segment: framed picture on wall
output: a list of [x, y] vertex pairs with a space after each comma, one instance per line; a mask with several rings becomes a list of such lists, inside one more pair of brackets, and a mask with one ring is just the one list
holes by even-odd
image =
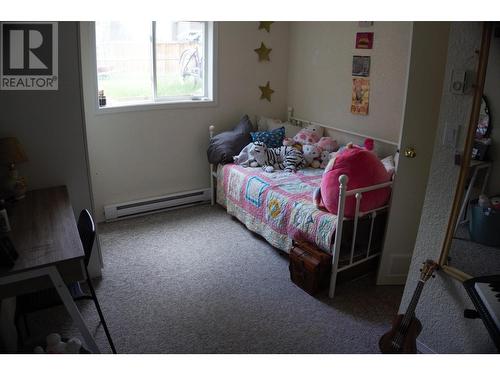
[[373, 47], [374, 32], [359, 32], [357, 33], [356, 34], [356, 39], [355, 48], [358, 49], [372, 49]]
[[353, 56], [352, 69], [352, 76], [368, 77], [369, 76], [370, 68], [370, 60], [371, 60], [370, 56]]
[[352, 88], [352, 92], [351, 113], [359, 115], [367, 115], [369, 106], [370, 83], [369, 79], [363, 78], [353, 78], [352, 81], [353, 85]]

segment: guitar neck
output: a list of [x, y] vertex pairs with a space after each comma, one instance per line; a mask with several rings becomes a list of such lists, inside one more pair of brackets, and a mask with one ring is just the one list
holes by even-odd
[[415, 310], [422, 292], [425, 282], [421, 280], [419, 280], [411, 301], [404, 315], [403, 321], [402, 324], [403, 328], [406, 328], [415, 314]]

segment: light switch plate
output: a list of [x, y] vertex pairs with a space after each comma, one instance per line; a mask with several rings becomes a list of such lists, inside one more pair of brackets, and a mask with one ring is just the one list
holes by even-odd
[[451, 81], [450, 90], [453, 94], [457, 94], [460, 95], [464, 94], [466, 85], [466, 79], [467, 75], [465, 70], [453, 70], [452, 73], [452, 77]]
[[456, 148], [457, 146], [458, 138], [459, 136], [460, 126], [455, 124], [446, 123], [444, 128], [443, 137], [442, 141], [444, 146], [448, 146], [451, 148]]

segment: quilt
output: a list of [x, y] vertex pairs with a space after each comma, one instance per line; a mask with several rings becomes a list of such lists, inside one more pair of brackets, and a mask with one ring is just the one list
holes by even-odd
[[312, 191], [320, 185], [323, 169], [308, 168], [300, 170], [293, 174], [280, 171], [268, 173], [259, 168], [246, 168], [232, 163], [217, 167], [217, 202], [226, 208], [227, 212], [240, 220], [248, 229], [261, 235], [273, 246], [286, 252], [290, 251], [293, 240], [304, 240], [315, 244], [324, 251], [331, 253], [331, 246], [337, 223], [337, 216], [317, 208], [312, 201]]

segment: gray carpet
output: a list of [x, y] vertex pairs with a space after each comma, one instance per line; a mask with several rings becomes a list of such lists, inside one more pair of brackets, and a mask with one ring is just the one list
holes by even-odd
[[[97, 293], [118, 351], [122, 353], [377, 353], [378, 339], [388, 328], [397, 310], [402, 293], [402, 287], [374, 286], [374, 275], [339, 285], [335, 299], [329, 300], [325, 293], [316, 298], [310, 296], [290, 282], [287, 259], [219, 207], [198, 206], [106, 224], [99, 225], [105, 267], [102, 280], [96, 281]], [[56, 331], [63, 332], [66, 336], [79, 335], [62, 307], [30, 315], [29, 320], [34, 336]], [[92, 303], [81, 302], [81, 310], [103, 351], [109, 352], [105, 336]]]
[[500, 248], [496, 247], [491, 247], [471, 241], [470, 235], [468, 229], [468, 223], [459, 225], [456, 232], [450, 248], [449, 257], [450, 257], [449, 264], [473, 276], [482, 276], [500, 274]]

